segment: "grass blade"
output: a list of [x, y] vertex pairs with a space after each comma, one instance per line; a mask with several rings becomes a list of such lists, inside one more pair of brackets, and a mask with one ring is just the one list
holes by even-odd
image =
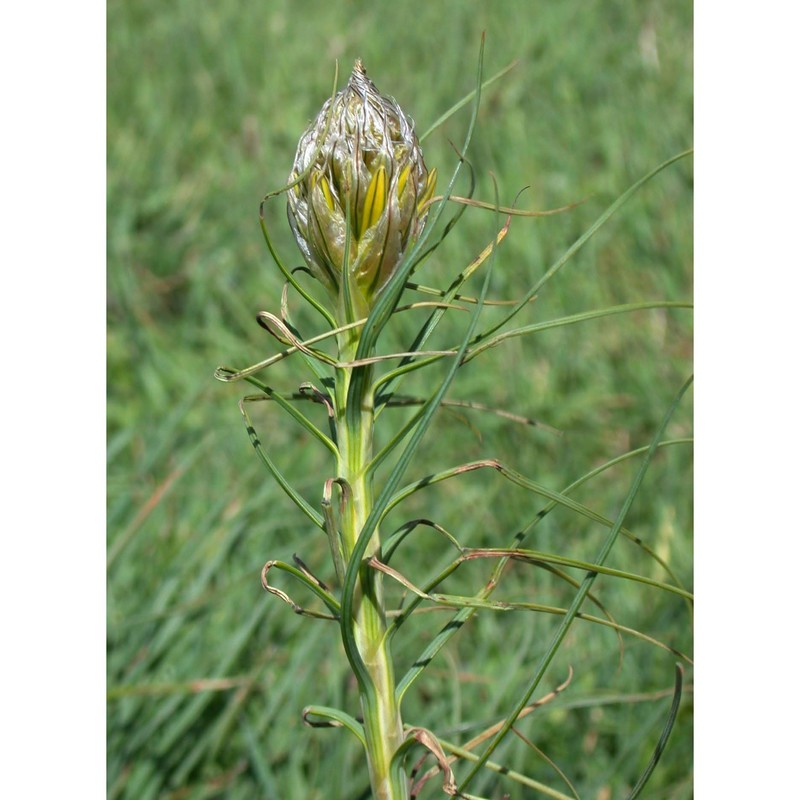
[[643, 774], [637, 782], [627, 799], [634, 800], [639, 796], [659, 761], [675, 723], [680, 704], [682, 689], [683, 670], [680, 664], [676, 664], [675, 677], [675, 688], [669, 714], [653, 755], [650, 760]]
[[[577, 614], [596, 577], [596, 573], [590, 573], [583, 581], [568, 611], [554, 635], [529, 685], [504, 726], [495, 737], [460, 785], [462, 791], [473, 780], [480, 769], [507, 734], [536, 689]], [[626, 516], [636, 496], [665, 429], [680, 401], [692, 382], [691, 377], [683, 385], [664, 416], [653, 438], [640, 468], [632, 484], [609, 534], [595, 561], [602, 565], [613, 547]]]

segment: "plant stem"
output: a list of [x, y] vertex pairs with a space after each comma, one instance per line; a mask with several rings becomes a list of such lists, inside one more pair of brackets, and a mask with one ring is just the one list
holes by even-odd
[[[366, 672], [366, 678], [359, 680], [366, 745], [366, 751], [373, 794], [376, 800], [408, 800], [408, 785], [404, 773], [393, 777], [390, 767], [392, 758], [403, 740], [402, 718], [395, 694], [395, 680], [389, 642], [386, 636], [386, 618], [381, 573], [365, 565], [372, 555], [380, 555], [380, 538], [377, 528], [372, 535], [359, 571], [353, 623], [355, 641]], [[338, 474], [347, 481], [349, 496], [341, 521], [342, 544], [345, 559], [349, 560], [356, 542], [373, 505], [373, 480], [367, 469], [373, 455], [374, 399], [371, 389], [365, 390], [361, 396], [357, 420], [346, 412], [354, 368], [369, 371], [369, 367], [339, 368], [336, 383], [336, 426], [339, 455]], [[351, 339], [345, 347], [340, 347], [340, 357], [351, 358], [355, 343]], [[372, 380], [366, 380], [361, 385], [370, 385]]]

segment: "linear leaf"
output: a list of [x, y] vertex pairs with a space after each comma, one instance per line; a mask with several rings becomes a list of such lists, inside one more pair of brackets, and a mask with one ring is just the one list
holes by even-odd
[[680, 665], [676, 663], [675, 688], [669, 714], [653, 755], [650, 760], [645, 771], [636, 784], [626, 800], [634, 800], [638, 797], [652, 774], [665, 748], [675, 722], [680, 704], [682, 689], [682, 683], [683, 671]]
[[[589, 573], [583, 581], [574, 599], [551, 641], [528, 687], [516, 705], [506, 724], [498, 733], [460, 785], [463, 790], [472, 780], [491, 754], [505, 737], [537, 687], [577, 614], [596, 577], [596, 573]], [[645, 457], [624, 501], [619, 513], [596, 559], [596, 563], [602, 565], [608, 556], [616, 540], [626, 516], [637, 494], [666, 427], [680, 401], [692, 382], [691, 377], [682, 386], [663, 418], [651, 442]]]
[[239, 402], [239, 407], [245, 422], [248, 435], [254, 448], [262, 461], [272, 474], [276, 481], [293, 501], [317, 527], [324, 530], [324, 521], [322, 515], [314, 509], [310, 505], [291, 485], [272, 460], [264, 448], [245, 408], [245, 398]]

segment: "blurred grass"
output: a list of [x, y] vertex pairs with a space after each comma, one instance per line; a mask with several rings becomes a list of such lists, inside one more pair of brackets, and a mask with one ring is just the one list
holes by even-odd
[[[299, 556], [328, 577], [326, 543], [273, 484], [252, 453], [235, 404], [243, 389], [213, 382], [216, 365], [247, 366], [275, 351], [253, 315], [278, 308], [282, 283], [263, 245], [257, 219], [258, 200], [286, 179], [299, 135], [329, 93], [335, 59], [344, 74], [360, 56], [379, 89], [396, 97], [422, 131], [472, 88], [480, 34], [487, 32], [486, 75], [518, 58], [519, 66], [485, 93], [471, 157], [478, 180], [477, 196], [491, 201], [495, 174], [503, 203], [527, 186], [521, 205], [540, 210], [586, 199], [568, 214], [515, 222], [498, 255], [492, 296], [518, 298], [620, 193], [652, 167], [692, 145], [692, 8], [690, 2], [408, 2], [402, 4], [291, 2], [111, 2], [108, 6], [108, 519], [108, 777], [110, 798], [356, 798], [369, 784], [357, 747], [345, 733], [304, 728], [299, 713], [310, 702], [358, 710], [333, 626], [301, 618], [262, 592], [257, 575], [266, 559]], [[422, 449], [415, 477], [474, 458], [495, 457], [553, 489], [560, 489], [601, 462], [647, 442], [672, 397], [691, 369], [691, 317], [688, 311], [648, 311], [586, 323], [504, 343], [462, 369], [451, 395], [534, 417], [566, 432], [562, 437], [471, 411], [443, 412]], [[583, 799], [624, 797], [647, 763], [670, 699], [643, 699], [671, 687], [672, 656], [630, 638], [620, 667], [615, 633], [577, 621], [550, 671], [548, 689], [575, 668], [573, 684], [559, 699], [519, 723], [519, 729], [567, 772]], [[692, 228], [692, 160], [684, 159], [643, 188], [547, 286], [523, 317], [530, 322], [636, 300], [691, 300]], [[557, 619], [538, 615], [477, 615], [408, 695], [406, 719], [462, 741], [503, 715], [525, 684]], [[468, 545], [504, 545], [544, 504], [494, 475], [475, 473], [420, 492], [394, 524], [416, 513], [432, 516]], [[626, 524], [658, 551], [691, 587], [691, 454], [685, 446], [660, 451]], [[600, 578], [595, 590], [618, 620], [690, 653], [692, 628], [685, 606], [673, 597]], [[331, 465], [305, 434], [264, 403], [251, 411], [266, 444], [292, 479], [315, 504]], [[493, 215], [471, 209], [418, 278], [441, 286], [492, 238]], [[665, 754], [647, 789], [647, 797], [691, 797], [691, 692]], [[562, 509], [539, 525], [531, 546], [591, 559], [603, 532]], [[515, 564], [497, 597], [567, 605], [570, 590], [542, 570]], [[577, 491], [574, 497], [599, 512], [615, 517], [637, 465], [618, 466]], [[464, 110], [425, 140], [426, 162], [448, 175], [468, 117]], [[445, 563], [446, 547], [431, 533], [419, 533], [399, 561], [418, 582]], [[401, 675], [445, 618], [433, 612], [414, 619], [397, 639]], [[548, 764], [512, 736], [497, 760], [566, 791]], [[268, 212], [278, 248], [292, 264], [300, 262], [279, 200]], [[611, 565], [661, 577], [639, 549], [620, 541]], [[268, 373], [269, 384], [290, 391], [308, 376], [291, 359]], [[489, 797], [526, 795], [489, 772], [470, 789]], [[486, 565], [470, 564], [445, 589], [468, 592], [486, 579]], [[691, 435], [691, 407], [686, 403], [669, 427], [670, 437]], [[423, 393], [431, 378], [410, 378], [403, 391]], [[411, 318], [396, 323], [397, 345], [406, 341]]]

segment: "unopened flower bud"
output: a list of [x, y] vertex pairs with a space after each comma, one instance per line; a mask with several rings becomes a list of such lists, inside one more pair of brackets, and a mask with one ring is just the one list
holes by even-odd
[[[393, 99], [381, 95], [367, 76], [361, 61], [357, 61], [347, 86], [325, 105], [301, 138], [289, 182], [294, 184], [288, 194], [288, 214], [293, 233], [309, 267], [335, 300], [340, 298], [343, 281], [348, 280], [356, 312], [366, 314], [406, 253], [422, 232], [435, 186], [436, 170], [428, 173], [412, 123]], [[344, 263], [347, 248], [348, 264]]]

